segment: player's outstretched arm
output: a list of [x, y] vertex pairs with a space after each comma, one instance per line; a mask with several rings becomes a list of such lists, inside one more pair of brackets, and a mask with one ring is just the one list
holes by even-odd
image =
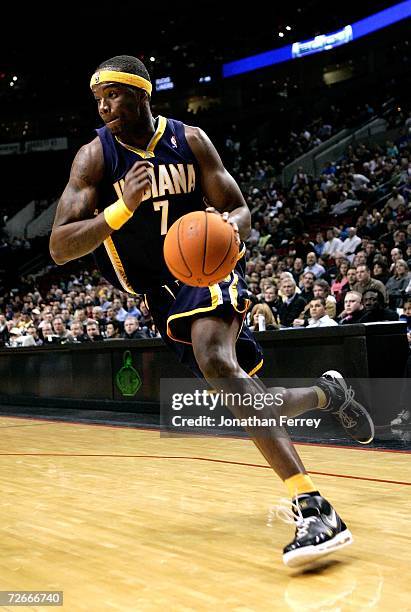
[[201, 181], [202, 189], [210, 207], [214, 208], [220, 213], [228, 213], [228, 219], [231, 224], [237, 225], [240, 237], [244, 240], [248, 238], [251, 228], [251, 215], [238, 184], [225, 168], [217, 151], [210, 139], [200, 128], [185, 126], [185, 132], [187, 141], [199, 164], [201, 172]]
[[[54, 261], [60, 265], [94, 251], [115, 229], [108, 223], [104, 212], [95, 215], [98, 204], [98, 190], [104, 174], [104, 160], [101, 144], [98, 138], [89, 144], [82, 147], [76, 155], [72, 167], [69, 181], [59, 202], [50, 239], [50, 252]], [[150, 162], [140, 161], [135, 163], [125, 177], [122, 208], [128, 212], [123, 222], [127, 220], [141, 203], [143, 193], [151, 180], [148, 170]]]

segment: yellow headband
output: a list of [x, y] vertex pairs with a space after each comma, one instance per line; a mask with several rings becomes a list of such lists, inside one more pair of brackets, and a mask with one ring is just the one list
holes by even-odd
[[90, 83], [90, 87], [101, 83], [110, 82], [115, 82], [124, 84], [143, 89], [151, 96], [152, 88], [152, 84], [146, 79], [140, 76], [128, 73], [109, 70], [101, 70], [92, 75]]

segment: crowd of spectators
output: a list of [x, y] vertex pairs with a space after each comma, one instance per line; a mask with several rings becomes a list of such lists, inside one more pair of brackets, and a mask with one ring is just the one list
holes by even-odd
[[[290, 185], [281, 185], [268, 161], [257, 161], [246, 171], [258, 180], [258, 186], [249, 186], [249, 177], [240, 171], [234, 176], [242, 186], [252, 217], [252, 231], [247, 243], [247, 276], [250, 300], [248, 323], [254, 330], [345, 325], [354, 323], [397, 320], [401, 317], [407, 321], [410, 342], [411, 298], [411, 116], [407, 115], [400, 138], [381, 145], [360, 144], [348, 147], [341, 160], [328, 162], [318, 177], [308, 176], [301, 167], [296, 172]], [[129, 296], [109, 286], [95, 270], [65, 277], [65, 269], [58, 269], [59, 281], [45, 291], [39, 291], [38, 279], [33, 278], [19, 289], [0, 292], [0, 344], [11, 347], [73, 342], [79, 343], [118, 339], [151, 338], [159, 336], [143, 298]], [[240, 145], [232, 150], [239, 158], [236, 168], [242, 168]], [[7, 245], [11, 248], [27, 249], [27, 243]]]

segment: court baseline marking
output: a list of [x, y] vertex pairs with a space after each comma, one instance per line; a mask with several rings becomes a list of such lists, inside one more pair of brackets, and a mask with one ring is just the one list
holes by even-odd
[[[0, 453], [0, 457], [5, 456], [31, 456], [40, 457], [44, 456], [49, 457], [69, 457], [73, 458], [78, 457], [130, 458], [166, 459], [191, 460], [210, 462], [234, 465], [260, 468], [265, 469], [273, 469], [268, 465], [254, 464], [242, 462], [191, 456], [174, 456], [152, 455], [136, 455], [114, 454], [81, 454], [59, 453]], [[411, 486], [411, 482], [388, 480], [368, 477], [312, 471], [310, 469], [309, 473], [318, 475], [322, 475], [331, 477], [344, 478], [401, 485], [406, 486]]]
[[[0, 410], [0, 418], [18, 419], [40, 421], [38, 424], [42, 424], [53, 423], [66, 425], [83, 426], [85, 425], [90, 426], [117, 429], [122, 429], [131, 430], [131, 429], [161, 433], [161, 427], [156, 427], [144, 426], [140, 425], [136, 426], [119, 424], [108, 424], [83, 421], [70, 421], [48, 417], [42, 418], [29, 416], [2, 414]], [[352, 446], [348, 445], [331, 444], [319, 442], [305, 442], [293, 440], [293, 444], [303, 446], [313, 446], [360, 451], [411, 454], [411, 450], [399, 449], [388, 449], [369, 447], [365, 445]], [[250, 440], [243, 436], [230, 435], [225, 437], [228, 439]], [[196, 435], [199, 437], [214, 437], [203, 434], [187, 434], [186, 438]], [[0, 430], [6, 428], [10, 426], [0, 426]], [[182, 433], [179, 437], [185, 437]]]

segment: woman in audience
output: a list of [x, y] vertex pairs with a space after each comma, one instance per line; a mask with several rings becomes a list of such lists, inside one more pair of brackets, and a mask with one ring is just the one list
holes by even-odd
[[373, 264], [372, 273], [372, 278], [380, 281], [385, 285], [390, 277], [389, 273], [387, 261], [385, 257], [377, 256], [374, 260]]
[[277, 321], [276, 323], [273, 312], [267, 304], [256, 304], [251, 311], [250, 318], [251, 325], [250, 328], [253, 331], [260, 331], [278, 329]]
[[337, 275], [331, 285], [331, 293], [335, 297], [337, 304], [343, 300], [343, 288], [348, 284], [347, 273], [350, 265], [348, 260], [345, 259], [341, 261], [339, 266]]
[[390, 308], [398, 308], [402, 306], [405, 296], [405, 292], [410, 281], [410, 272], [407, 263], [402, 259], [398, 259], [395, 264], [393, 276], [387, 281], [386, 286], [389, 298], [389, 304]]

